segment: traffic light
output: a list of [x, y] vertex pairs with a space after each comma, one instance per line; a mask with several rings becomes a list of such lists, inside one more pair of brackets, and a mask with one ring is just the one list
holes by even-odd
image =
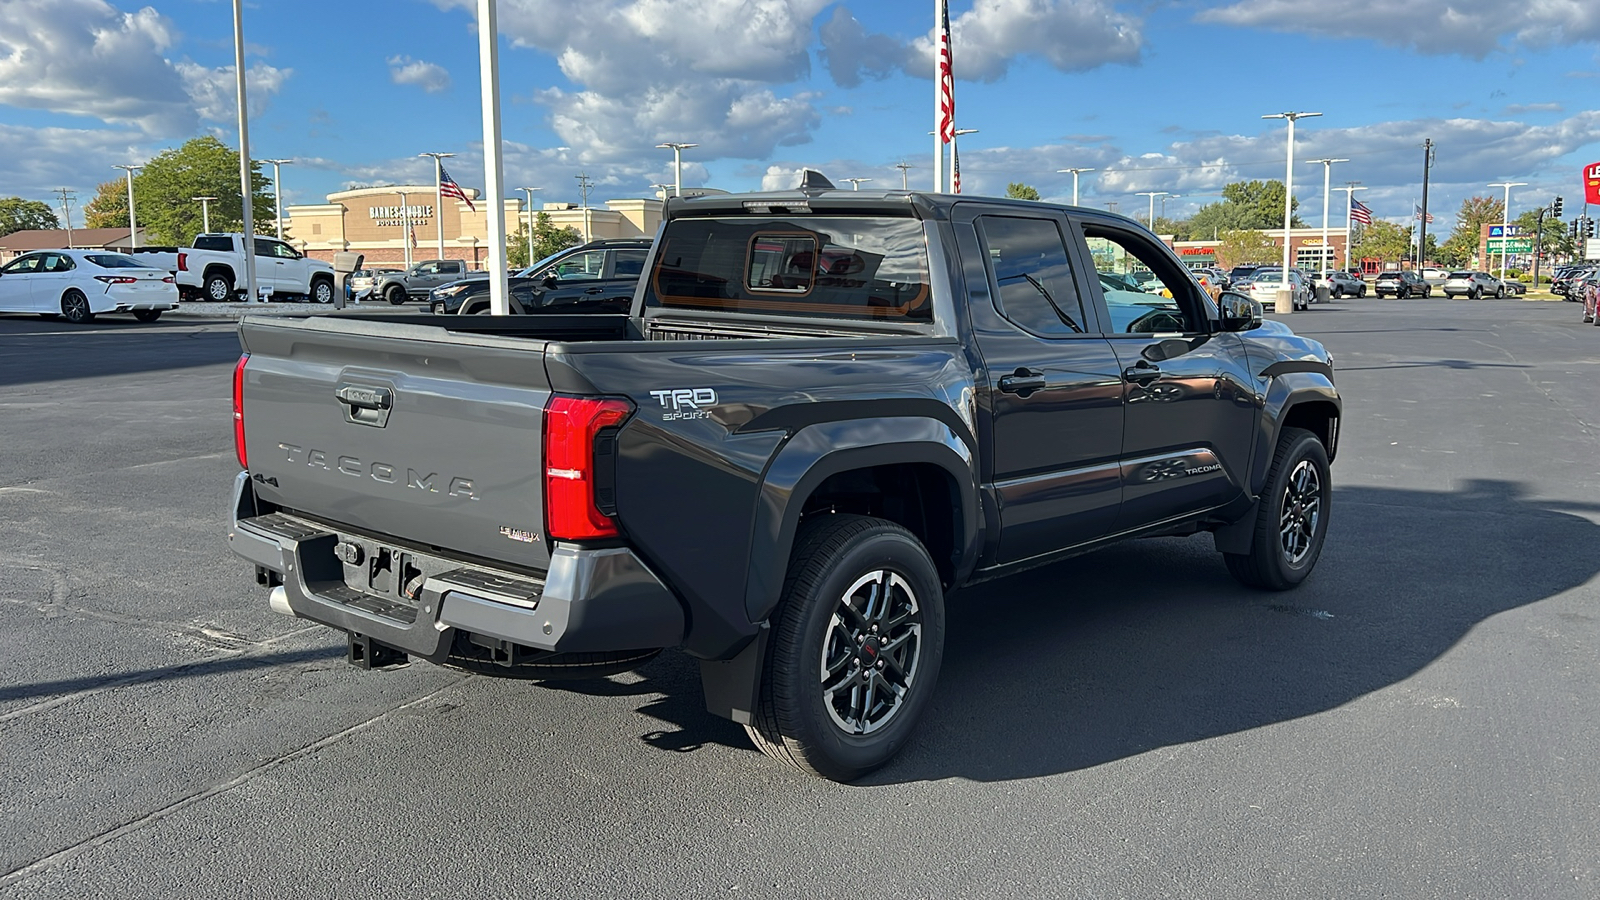
[[1576, 238], [1578, 235], [1580, 223], [1580, 219], [1575, 218], [1574, 220], [1569, 223], [1567, 230], [1569, 234], [1569, 237]]
[[1585, 217], [1582, 234], [1583, 238], [1594, 238], [1596, 233], [1595, 228], [1595, 222], [1593, 218]]
[[1563, 209], [1563, 198], [1560, 196], [1556, 196], [1551, 207], [1553, 217], [1558, 219], [1562, 217]]

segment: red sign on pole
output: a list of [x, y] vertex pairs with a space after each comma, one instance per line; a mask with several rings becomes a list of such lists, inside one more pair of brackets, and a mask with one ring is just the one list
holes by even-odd
[[1591, 204], [1600, 204], [1600, 161], [1584, 167], [1583, 174], [1585, 201]]

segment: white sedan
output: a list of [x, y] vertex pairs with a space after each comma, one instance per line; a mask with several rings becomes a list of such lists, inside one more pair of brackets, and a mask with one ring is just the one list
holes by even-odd
[[178, 308], [179, 293], [171, 273], [148, 266], [133, 257], [109, 251], [91, 250], [44, 250], [24, 254], [0, 268], [0, 312], [33, 312], [47, 318], [62, 317], [75, 324], [89, 323], [100, 313], [130, 313], [141, 322], [157, 321], [162, 311]]

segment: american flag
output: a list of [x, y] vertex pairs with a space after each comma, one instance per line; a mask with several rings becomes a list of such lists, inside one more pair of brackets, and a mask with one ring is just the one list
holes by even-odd
[[1370, 225], [1372, 222], [1372, 211], [1368, 207], [1351, 196], [1350, 218], [1352, 222], [1364, 225]]
[[460, 200], [468, 205], [469, 209], [475, 212], [475, 207], [461, 188], [441, 165], [440, 170], [440, 197], [448, 197]]
[[[1424, 218], [1423, 210], [1418, 206], [1414, 204], [1414, 219], [1420, 220]], [[1430, 212], [1426, 216], [1427, 223], [1433, 223], [1435, 217]]]
[[950, 143], [954, 136], [954, 103], [952, 56], [948, 3], [940, 2], [940, 20], [938, 72], [940, 84], [939, 121], [938, 126], [941, 143]]
[[952, 178], [953, 192], [957, 194], [961, 193], [961, 179], [959, 163], [959, 152], [958, 148], [953, 148], [952, 157]]
[[414, 251], [418, 246], [414, 226], [408, 217], [407, 224], [409, 244]]

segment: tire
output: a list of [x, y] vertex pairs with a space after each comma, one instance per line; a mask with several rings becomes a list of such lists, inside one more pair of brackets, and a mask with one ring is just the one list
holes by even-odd
[[74, 288], [66, 291], [63, 295], [61, 301], [61, 316], [74, 325], [91, 323], [96, 316], [91, 309], [88, 298], [80, 291]]
[[1340, 299], [1343, 295], [1342, 287], [1335, 285], [1330, 291], [1330, 299]]
[[1366, 287], [1362, 285], [1362, 287], [1358, 289], [1357, 298], [1364, 299], [1367, 293]]
[[408, 300], [408, 294], [405, 288], [399, 285], [395, 285], [385, 291], [384, 298], [392, 305], [402, 305]]
[[1223, 555], [1228, 571], [1244, 585], [1264, 590], [1281, 591], [1296, 587], [1310, 575], [1319, 557], [1326, 535], [1332, 488], [1326, 451], [1315, 434], [1301, 428], [1283, 428], [1260, 501], [1250, 553]]
[[1506, 295], [1506, 291], [1503, 285], [1497, 289], [1496, 294], [1496, 299], [1503, 299]]
[[316, 279], [310, 285], [311, 291], [307, 298], [312, 302], [323, 304], [329, 304], [333, 302], [334, 296], [334, 290], [333, 283], [326, 279]]
[[234, 297], [234, 283], [231, 277], [221, 273], [205, 276], [203, 284], [203, 292], [205, 299], [214, 302], [227, 302]]
[[157, 321], [162, 314], [162, 310], [154, 309], [142, 309], [138, 310], [134, 310], [132, 314], [137, 321], [145, 323], [149, 323]]
[[774, 614], [754, 723], [745, 727], [756, 746], [768, 756], [810, 773], [838, 781], [852, 781], [887, 763], [907, 743], [933, 691], [942, 658], [944, 631], [943, 593], [937, 570], [921, 543], [905, 529], [884, 519], [838, 514], [820, 516], [803, 525], [791, 557], [781, 602]]
[[1475, 287], [1468, 292], [1468, 299], [1473, 300], [1477, 300], [1481, 299], [1482, 295], [1481, 289]]

